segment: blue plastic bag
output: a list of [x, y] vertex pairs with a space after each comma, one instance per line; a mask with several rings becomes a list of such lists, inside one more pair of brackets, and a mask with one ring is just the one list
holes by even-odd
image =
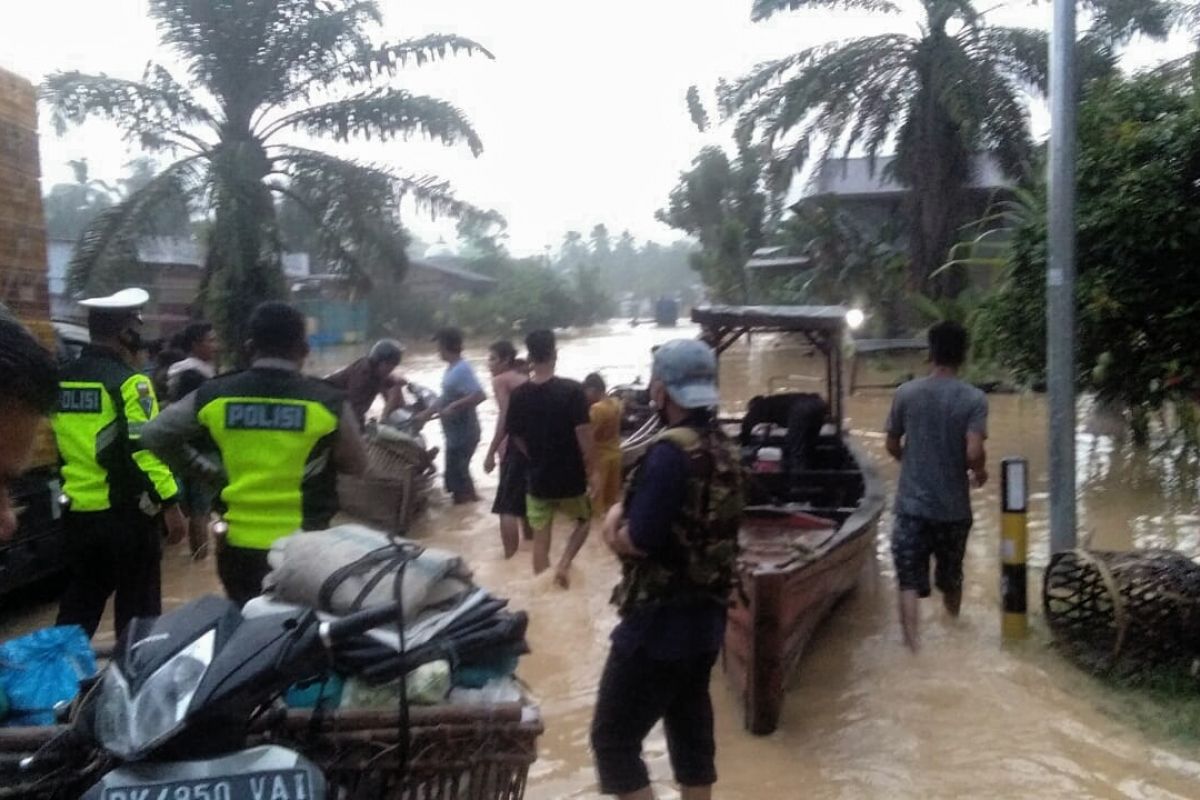
[[8, 696], [11, 715], [2, 723], [7, 726], [26, 725], [46, 725], [55, 723], [54, 707], [59, 703], [73, 700], [78, 693], [80, 681], [95, 674], [97, 667], [89, 639], [79, 625], [41, 629], [22, 637], [0, 644], [0, 687]]
[[286, 691], [285, 698], [285, 703], [289, 708], [298, 709], [313, 709], [320, 708], [326, 710], [335, 709], [340, 706], [344, 687], [344, 681], [342, 677], [334, 672], [325, 676], [295, 684]]

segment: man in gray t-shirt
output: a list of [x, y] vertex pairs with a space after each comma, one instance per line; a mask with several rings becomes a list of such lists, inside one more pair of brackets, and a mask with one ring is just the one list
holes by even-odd
[[987, 399], [980, 390], [958, 379], [957, 374], [967, 355], [968, 333], [956, 322], [942, 322], [929, 329], [929, 344], [933, 370], [929, 376], [906, 383], [897, 390], [886, 425], [888, 452], [902, 463], [895, 504], [892, 548], [900, 594], [900, 616], [906, 644], [915, 652], [919, 647], [918, 598], [930, 596], [930, 558], [936, 562], [934, 580], [948, 612], [957, 617], [961, 603], [963, 574], [962, 563], [972, 519], [969, 492], [971, 485], [981, 486], [987, 481], [985, 441], [987, 434]]

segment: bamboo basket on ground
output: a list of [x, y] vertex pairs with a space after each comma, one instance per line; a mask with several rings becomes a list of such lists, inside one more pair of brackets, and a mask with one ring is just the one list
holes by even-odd
[[1132, 676], [1156, 667], [1190, 667], [1200, 655], [1200, 566], [1177, 551], [1162, 549], [1110, 552], [1079, 549], [1054, 555], [1044, 577], [1043, 601], [1047, 622], [1058, 644], [1081, 665], [1095, 673], [1113, 673]]
[[368, 458], [368, 469], [364, 476], [339, 475], [338, 480], [339, 504], [344, 512], [380, 529], [395, 533], [407, 533], [414, 519], [427, 508], [433, 473], [425, 451], [416, 443], [405, 440], [395, 441], [367, 435], [365, 442]]

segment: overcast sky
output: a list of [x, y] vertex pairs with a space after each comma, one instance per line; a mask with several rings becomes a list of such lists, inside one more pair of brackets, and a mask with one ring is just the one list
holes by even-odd
[[[450, 149], [418, 141], [330, 148], [408, 171], [436, 173], [451, 180], [462, 197], [482, 207], [498, 209], [509, 221], [510, 244], [517, 253], [539, 252], [571, 228], [587, 233], [596, 222], [605, 222], [614, 235], [627, 228], [637, 237], [668, 241], [678, 236], [653, 220], [680, 174], [703, 144], [725, 142], [726, 131], [699, 134], [689, 120], [683, 96], [691, 83], [710, 90], [719, 77], [736, 77], [757, 62], [822, 42], [888, 30], [914, 30], [913, 18], [809, 11], [780, 15], [764, 24], [750, 22], [748, 0], [379, 0], [385, 19], [380, 41], [438, 32], [470, 36], [493, 50], [496, 60], [463, 57], [399, 73], [394, 85], [448, 99], [466, 111], [484, 140], [485, 153], [476, 160], [463, 148]], [[138, 78], [148, 59], [171, 64], [171, 54], [160, 49], [143, 0], [0, 0], [0, 64], [34, 81], [59, 68]], [[47, 184], [71, 179], [66, 161], [87, 156], [94, 176], [111, 181], [137, 152], [124, 145], [113, 127], [93, 123], [60, 138], [43, 123], [42, 166]], [[1049, 6], [1017, 0], [1012, 9], [992, 14], [998, 22], [1046, 27]], [[1182, 38], [1167, 45], [1134, 43], [1126, 63], [1134, 69], [1187, 50]], [[412, 218], [405, 221], [425, 239], [452, 238], [453, 225]], [[1045, 132], [1045, 113], [1035, 108], [1035, 129]]]

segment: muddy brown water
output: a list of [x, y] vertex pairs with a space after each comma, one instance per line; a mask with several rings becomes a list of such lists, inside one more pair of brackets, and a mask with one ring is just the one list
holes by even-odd
[[[820, 630], [792, 680], [778, 732], [760, 739], [742, 732], [738, 703], [717, 670], [713, 680], [718, 742], [719, 798], [955, 798], [959, 797], [1200, 798], [1200, 758], [1193, 750], [1143, 730], [1112, 711], [1102, 688], [1059, 660], [1036, 638], [1024, 646], [1004, 647], [999, 638], [997, 542], [998, 516], [997, 480], [974, 495], [976, 526], [969, 546], [963, 617], [950, 622], [932, 601], [923, 607], [924, 650], [912, 657], [900, 643], [887, 547], [889, 519], [881, 521], [877, 558], [854, 591]], [[415, 533], [426, 543], [459, 551], [473, 566], [479, 582], [531, 613], [531, 654], [522, 660], [519, 674], [533, 689], [547, 724], [526, 797], [534, 800], [597, 796], [587, 738], [592, 706], [615, 615], [607, 602], [619, 568], [594, 533], [577, 560], [569, 592], [555, 588], [547, 575], [532, 577], [527, 549], [505, 562], [489, 503], [454, 508], [438, 497]], [[1200, 554], [1195, 471], [1163, 458], [1151, 459], [1121, 439], [1118, 427], [1082, 413], [1077, 433], [1081, 531], [1098, 547], [1169, 546]], [[1032, 568], [1043, 566], [1046, 552], [1045, 403], [1039, 396], [992, 396], [990, 452], [993, 478], [1004, 455], [1024, 455], [1031, 464], [1030, 547]], [[646, 375], [651, 345], [695, 332], [691, 329], [630, 328], [622, 323], [561, 342], [560, 373], [577, 378], [596, 369], [612, 383]], [[760, 337], [727, 353], [722, 365], [722, 396], [732, 410], [777, 377], [794, 386], [817, 385], [818, 364], [795, 339]], [[875, 459], [891, 489], [897, 473], [883, 449], [882, 428], [891, 392], [866, 389], [848, 403], [849, 428]], [[165, 556], [164, 593], [168, 608], [218, 587], [211, 562], [192, 563], [178, 548]], [[660, 728], [646, 742], [645, 754], [659, 798], [677, 798]], [[6, 636], [52, 622], [53, 606], [36, 605], [4, 612], [0, 634]], [[436, 387], [442, 367], [432, 353], [417, 350], [403, 367], [410, 378]], [[352, 356], [339, 350], [316, 354], [309, 371], [325, 372]], [[874, 379], [922, 368], [918, 363], [873, 366]], [[496, 477], [483, 475], [478, 456], [473, 468], [484, 498], [490, 498]], [[482, 380], [486, 375], [482, 345], [468, 353]], [[1040, 575], [1030, 574], [1032, 612], [1038, 615]], [[481, 408], [485, 430], [490, 432], [496, 412], [490, 401]], [[555, 554], [563, 544], [564, 531], [555, 537]]]

